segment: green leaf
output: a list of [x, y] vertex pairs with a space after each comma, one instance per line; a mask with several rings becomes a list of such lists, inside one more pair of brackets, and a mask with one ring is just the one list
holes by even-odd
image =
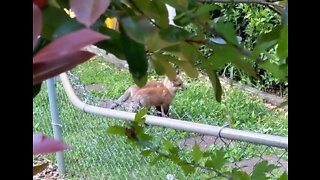
[[151, 1], [153, 6], [149, 9], [151, 17], [154, 18], [156, 23], [162, 28], [167, 28], [169, 26], [168, 11], [165, 5], [166, 4], [161, 1], [157, 1], [159, 0], [155, 1]]
[[121, 25], [125, 31], [128, 36], [132, 39], [139, 43], [143, 44], [146, 42], [147, 42], [148, 37], [152, 36], [156, 31], [155, 27], [149, 22], [149, 20], [144, 17], [133, 17], [128, 16], [121, 18]]
[[106, 35], [110, 37], [110, 39], [103, 41], [101, 41], [96, 44], [99, 48], [103, 49], [121, 59], [125, 59], [125, 57], [123, 47], [121, 41], [121, 34], [116, 31], [105, 27], [101, 27], [99, 30], [99, 32]]
[[243, 58], [243, 56], [238, 50], [233, 47], [229, 45], [225, 45], [221, 46], [216, 46], [218, 47], [214, 49], [214, 53], [209, 59], [210, 64], [211, 64], [213, 69], [217, 70], [221, 67], [230, 62], [233, 61]]
[[195, 172], [195, 167], [192, 166], [188, 164], [182, 163], [181, 162], [180, 166], [182, 169], [185, 175], [186, 176]]
[[109, 126], [106, 132], [110, 134], [114, 134], [123, 135], [124, 137], [126, 130], [126, 128], [121, 126], [111, 126], [110, 128]]
[[205, 165], [213, 168], [217, 170], [221, 169], [226, 162], [226, 160], [224, 156], [225, 156], [225, 152], [221, 149], [218, 150], [217, 149], [213, 155], [211, 155], [211, 159], [207, 160], [205, 164]]
[[168, 12], [166, 7], [164, 3], [161, 1], [139, 0], [132, 0], [134, 3], [139, 9], [141, 11], [148, 17], [151, 19], [154, 19], [156, 24], [162, 28], [164, 28], [168, 27], [169, 23], [168, 16]]
[[203, 157], [203, 153], [200, 149], [199, 145], [197, 144], [196, 143], [193, 147], [193, 151], [191, 153], [195, 162], [199, 162], [199, 160]]
[[[153, 145], [152, 144], [149, 140], [152, 139], [151, 136], [144, 134], [142, 135], [137, 136], [139, 137], [138, 141], [136, 142], [137, 144], [138, 145], [145, 148], [145, 147], [149, 147]], [[145, 138], [142, 137], [145, 135]], [[147, 136], [149, 138], [146, 138]], [[148, 139], [146, 140], [144, 139]]]
[[[165, 62], [171, 62], [177, 65], [185, 71], [187, 75], [194, 78], [198, 76], [198, 72], [196, 68], [188, 61], [182, 61], [172, 56], [163, 54], [155, 53], [151, 56], [151, 61], [152, 61], [155, 67], [155, 69], [158, 74], [161, 73], [165, 73], [166, 71], [166, 69], [167, 67], [169, 72], [170, 70], [170, 78], [175, 78], [175, 70], [171, 67], [170, 63], [169, 65], [170, 67], [168, 68], [166, 63], [162, 63]], [[173, 54], [175, 54], [174, 52]]]
[[123, 29], [121, 25], [120, 27], [121, 35], [121, 40], [124, 51], [125, 56], [129, 66], [129, 70], [132, 75], [134, 81], [139, 87], [143, 87], [146, 83], [147, 82], [147, 78], [148, 62], [146, 56], [145, 48], [143, 44], [138, 43], [130, 38]]
[[166, 71], [166, 69], [163, 64], [162, 62], [158, 62], [160, 61], [164, 61], [154, 56], [155, 53], [154, 52], [151, 56], [150, 60], [152, 65], [153, 65], [153, 66], [155, 70], [158, 75], [164, 75]]
[[209, 61], [214, 61], [211, 63], [214, 69], [216, 70], [223, 66], [224, 65], [229, 62], [233, 63], [234, 65], [243, 70], [248, 74], [253, 77], [258, 78], [255, 70], [251, 64], [243, 59], [244, 57], [239, 50], [232, 46], [228, 45], [224, 45], [219, 48], [217, 48], [214, 54], [209, 59]]
[[284, 59], [288, 57], [288, 25], [284, 25], [286, 26], [283, 26], [281, 32], [278, 46], [277, 50], [277, 54], [280, 59]]
[[169, 57], [168, 60], [177, 65], [184, 70], [189, 77], [196, 78], [198, 77], [198, 72], [196, 68], [188, 61], [182, 61], [175, 58], [167, 55]]
[[277, 179], [280, 180], [288, 180], [288, 174], [286, 172], [282, 172], [284, 173]]
[[217, 102], [221, 102], [221, 98], [223, 91], [221, 86], [220, 81], [216, 72], [216, 71], [211, 68], [207, 66], [205, 66], [206, 73], [208, 74], [209, 78], [210, 81], [213, 87], [214, 96]]
[[170, 141], [166, 140], [163, 140], [163, 146], [170, 152], [174, 155], [178, 155], [179, 149], [173, 145]]
[[61, 9], [56, 8], [52, 6], [48, 6], [42, 10], [42, 14], [43, 20], [41, 36], [47, 39], [52, 40], [56, 39], [61, 36], [66, 34], [80, 29], [86, 27], [74, 19], [72, 19]]
[[148, 49], [148, 50], [153, 51], [161, 50], [161, 49], [178, 44], [180, 42], [171, 42], [163, 40], [160, 36], [159, 33], [155, 33], [154, 35], [153, 33], [153, 36], [148, 37], [146, 41], [146, 45]]
[[236, 32], [234, 28], [232, 23], [227, 23], [219, 22], [216, 24], [216, 28], [219, 33], [223, 34], [225, 40], [230, 43], [236, 45], [238, 45], [238, 41], [236, 36]]
[[257, 57], [258, 55], [266, 50], [270, 49], [271, 48], [275, 45], [276, 45], [280, 36], [281, 28], [281, 26], [275, 26], [269, 33], [263, 34], [258, 37], [257, 42], [254, 48], [253, 52], [253, 56]]
[[176, 153], [172, 153], [174, 154], [170, 154], [168, 158], [173, 162], [179, 165], [182, 161]]
[[248, 62], [242, 59], [237, 59], [239, 60], [232, 60], [231, 62], [239, 68], [245, 71], [246, 73], [255, 78], [258, 79], [258, 77], [256, 71], [252, 65]]
[[174, 148], [174, 146], [171, 142], [167, 140], [163, 140], [163, 144], [166, 149], [169, 150]]
[[33, 175], [37, 175], [36, 174], [41, 172], [47, 168], [49, 164], [48, 162], [35, 166], [33, 166]]
[[160, 51], [167, 53], [166, 54], [168, 54], [168, 53], [174, 55], [179, 58], [180, 58], [180, 60], [192, 62], [192, 63], [197, 62], [197, 60], [201, 57], [199, 51], [193, 46], [185, 42], [181, 42], [180, 44], [168, 47], [165, 48]]
[[53, 6], [59, 8], [60, 8], [60, 6], [58, 2], [56, 1], [58, 0], [48, 0], [48, 5]]
[[268, 161], [265, 160], [260, 162], [256, 164], [255, 165], [251, 176], [251, 180], [265, 180], [266, 178], [266, 173], [270, 172], [278, 167], [272, 164], [268, 164]]
[[188, 31], [187, 31], [181, 28], [174, 26], [170, 25], [168, 28], [162, 29], [160, 30], [159, 34], [162, 39], [171, 42], [175, 42], [184, 40], [192, 36], [191, 35]]
[[268, 61], [265, 62], [261, 64], [259, 64], [259, 68], [260, 66], [263, 70], [264, 69], [269, 72], [275, 77], [280, 80], [280, 81], [285, 82], [288, 80], [288, 65], [286, 64], [282, 65], [278, 65], [270, 62]]
[[234, 171], [233, 173], [232, 171], [231, 177], [235, 180], [250, 180], [250, 176], [245, 172], [241, 171]]
[[180, 49], [183, 56], [180, 56], [181, 59], [187, 61], [191, 62], [195, 62], [197, 61], [199, 57], [199, 53], [197, 49], [193, 46], [185, 42], [181, 42], [183, 43], [180, 43]]
[[[152, 138], [153, 137], [148, 134], [146, 134], [143, 132], [144, 133], [140, 133], [138, 134], [139, 140], [146, 141], [147, 141], [151, 140]], [[149, 142], [148, 143], [148, 145], [150, 145]]]
[[155, 165], [163, 156], [161, 155], [159, 155], [153, 159], [150, 163], [151, 166]]
[[34, 85], [33, 86], [33, 98], [37, 96], [39, 93], [41, 89], [42, 81], [41, 83]]
[[158, 53], [153, 53], [152, 56], [153, 61], [155, 61], [160, 64], [161, 64], [161, 67], [164, 68], [165, 74], [167, 75], [170, 80], [174, 80], [176, 77], [176, 71], [169, 62], [168, 59], [170, 57], [162, 55]]
[[188, 11], [186, 12], [182, 12], [176, 15], [173, 20], [176, 25], [181, 26], [185, 26], [189, 24], [193, 19], [194, 18], [194, 14], [193, 12], [195, 11]]
[[138, 111], [135, 115], [134, 123], [135, 122], [137, 122], [138, 125], [146, 123], [145, 122], [145, 118], [142, 117], [146, 115], [148, 110], [146, 108], [142, 108], [142, 109]]
[[145, 157], [150, 155], [153, 151], [148, 149], [149, 150], [143, 150], [141, 153], [141, 155]]

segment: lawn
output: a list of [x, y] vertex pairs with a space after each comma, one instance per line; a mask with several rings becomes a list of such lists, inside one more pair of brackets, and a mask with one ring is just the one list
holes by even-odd
[[[140, 150], [127, 143], [126, 139], [122, 137], [107, 134], [106, 130], [109, 126], [116, 125], [122, 125], [126, 122], [84, 113], [79, 110], [74, 108], [67, 98], [60, 83], [57, 83], [57, 90], [59, 106], [59, 115], [63, 125], [63, 136], [65, 141], [74, 148], [65, 152], [65, 160], [67, 168], [67, 179], [165, 179], [167, 174], [173, 174], [180, 179], [186, 179], [179, 167], [168, 161], [161, 161], [152, 166], [148, 163], [153, 159], [140, 157]], [[212, 89], [208, 81], [203, 78], [199, 79], [193, 79], [185, 77], [185, 82], [187, 86], [186, 90], [178, 92], [174, 100], [172, 107], [172, 116], [181, 119], [214, 125], [221, 125], [228, 123], [234, 128], [250, 130], [258, 132], [287, 136], [288, 122], [288, 117], [286, 112], [277, 112], [266, 108], [262, 100], [238, 89], [232, 88], [226, 89], [225, 94], [221, 103], [217, 103], [213, 98]], [[129, 73], [125, 70], [117, 70], [110, 64], [98, 57], [74, 68], [71, 73], [79, 78], [77, 83], [81, 83], [85, 85], [96, 84], [103, 84], [105, 91], [91, 91], [88, 95], [101, 99], [117, 99], [133, 82]], [[40, 94], [34, 99], [33, 106], [34, 119], [33, 124], [34, 131], [52, 135], [52, 131], [51, 124], [48, 99], [44, 85]], [[236, 161], [255, 156], [259, 156], [263, 152], [281, 156], [282, 150], [256, 145], [244, 143], [239, 143], [236, 145], [228, 148], [228, 154], [229, 160]], [[183, 138], [197, 135], [198, 134], [157, 127], [149, 127], [148, 132], [153, 134], [155, 139], [163, 137], [175, 142]], [[150, 72], [149, 80], [160, 80], [164, 77], [159, 77], [152, 72]], [[186, 177], [189, 179], [199, 179], [201, 172], [199, 171], [193, 175]], [[54, 156], [50, 154], [47, 158], [54, 160]], [[246, 148], [244, 153], [243, 147]]]

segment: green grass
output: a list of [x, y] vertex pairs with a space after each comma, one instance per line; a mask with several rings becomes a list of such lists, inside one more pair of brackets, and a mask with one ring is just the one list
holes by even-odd
[[[59, 116], [63, 125], [63, 137], [66, 143], [74, 148], [65, 152], [65, 159], [67, 170], [67, 179], [165, 179], [167, 174], [173, 174], [180, 179], [199, 179], [203, 172], [199, 171], [192, 175], [185, 177], [181, 169], [171, 162], [165, 161], [161, 161], [152, 166], [148, 163], [153, 159], [141, 157], [140, 153], [140, 149], [134, 147], [127, 142], [125, 138], [107, 134], [106, 129], [111, 126], [116, 125], [122, 125], [126, 122], [85, 113], [77, 109], [71, 104], [66, 96], [60, 83], [57, 83], [57, 89], [59, 108]], [[253, 97], [237, 89], [228, 89], [221, 104], [214, 101], [210, 84], [207, 81], [184, 78], [188, 87], [186, 90], [178, 92], [173, 103], [174, 110], [173, 117], [182, 117], [186, 120], [215, 125], [221, 125], [228, 121], [232, 127], [239, 128], [272, 134], [287, 135], [287, 115], [282, 112], [276, 112], [266, 109], [261, 100]], [[120, 71], [100, 58], [96, 58], [81, 65], [72, 70], [72, 73], [80, 76], [81, 83], [86, 85], [93, 84], [103, 84], [106, 90], [102, 92], [98, 91], [91, 92], [93, 96], [100, 98], [116, 99], [133, 83], [131, 76], [128, 72], [124, 70]], [[34, 99], [33, 106], [33, 131], [52, 135], [52, 131], [46, 86], [43, 86], [40, 94]], [[267, 147], [244, 143], [237, 143], [236, 146], [229, 147], [227, 155], [230, 160], [235, 161], [260, 155]], [[159, 141], [163, 137], [175, 142], [184, 137], [195, 136], [199, 134], [180, 131], [172, 129], [157, 127], [150, 127], [146, 131], [154, 136], [155, 141]], [[284, 151], [269, 149], [265, 153], [281, 155]], [[164, 77], [156, 76], [152, 71], [149, 80], [159, 80]], [[49, 155], [48, 158], [54, 161], [54, 155]], [[187, 113], [190, 117], [185, 116]]]
[[[188, 88], [183, 91], [178, 91], [172, 105], [175, 112], [172, 116], [177, 118], [182, 117], [186, 120], [194, 119], [194, 121], [213, 125], [222, 125], [226, 123], [230, 124], [232, 128], [244, 129], [264, 133], [280, 135], [287, 135], [288, 117], [285, 112], [276, 112], [265, 107], [262, 100], [238, 89], [234, 88], [230, 88], [226, 90], [221, 103], [216, 102], [213, 97], [213, 91], [210, 82], [203, 78], [199, 79], [195, 79], [184, 77], [184, 82]], [[101, 92], [95, 91], [91, 93], [99, 98], [116, 99], [129, 87], [134, 83], [131, 76], [127, 70], [116, 70], [113, 65], [98, 57], [79, 66], [72, 71], [75, 74], [80, 77], [81, 82], [85, 85], [96, 84], [101, 84], [105, 86], [105, 91]], [[164, 76], [158, 76], [153, 72], [149, 72], [149, 80], [160, 80]]]

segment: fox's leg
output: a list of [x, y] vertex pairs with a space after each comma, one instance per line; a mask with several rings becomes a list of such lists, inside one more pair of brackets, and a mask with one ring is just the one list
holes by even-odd
[[161, 106], [161, 113], [162, 117], [165, 117], [164, 110], [163, 106]]
[[161, 106], [156, 106], [156, 115], [158, 116], [162, 116], [162, 112], [161, 114], [162, 111], [161, 108], [162, 110]]
[[165, 105], [162, 105], [161, 108], [161, 113], [162, 117], [168, 117], [169, 113], [168, 115], [169, 106]]
[[169, 114], [168, 113], [169, 109], [169, 105], [164, 105], [162, 106], [163, 110], [163, 113], [167, 118]]

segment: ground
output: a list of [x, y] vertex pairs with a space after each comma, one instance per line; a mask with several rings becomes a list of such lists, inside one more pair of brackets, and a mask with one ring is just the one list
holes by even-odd
[[[194, 137], [183, 139], [178, 142], [179, 144], [183, 144], [186, 148], [191, 149], [195, 142], [199, 143], [201, 149], [203, 150], [213, 144], [219, 145], [223, 145], [225, 143], [230, 143], [230, 141], [226, 139], [222, 140], [219, 138], [211, 136], [197, 136], [199, 137]], [[249, 173], [252, 172], [253, 167], [261, 158], [268, 161], [270, 163], [277, 164], [280, 158], [273, 156], [263, 156], [261, 157], [256, 157], [238, 162], [237, 163], [238, 166], [245, 167], [245, 168], [241, 169]], [[57, 172], [57, 165], [49, 162], [49, 166], [42, 172], [38, 174], [33, 177], [34, 180], [41, 180], [55, 179], [59, 180], [65, 178]], [[284, 100], [280, 97], [249, 88], [250, 92], [251, 92], [259, 96], [259, 95], [263, 94], [262, 98], [264, 98], [266, 102], [266, 107], [270, 108], [274, 108]], [[86, 86], [86, 90], [91, 91], [91, 90], [102, 91], [104, 90], [104, 86], [100, 84], [95, 84], [93, 85]], [[282, 167], [280, 168], [288, 172], [288, 162], [281, 159], [280, 160]], [[49, 161], [44, 158], [40, 158], [33, 163], [38, 164], [44, 163]], [[226, 80], [222, 80], [222, 86], [228, 86], [228, 82]], [[80, 93], [84, 90], [78, 89], [76, 93]], [[106, 102], [102, 102], [100, 105], [104, 107]], [[230, 167], [234, 166], [234, 164], [229, 164]], [[243, 88], [244, 90], [248, 90], [248, 88]], [[284, 110], [283, 108], [278, 110]]]

